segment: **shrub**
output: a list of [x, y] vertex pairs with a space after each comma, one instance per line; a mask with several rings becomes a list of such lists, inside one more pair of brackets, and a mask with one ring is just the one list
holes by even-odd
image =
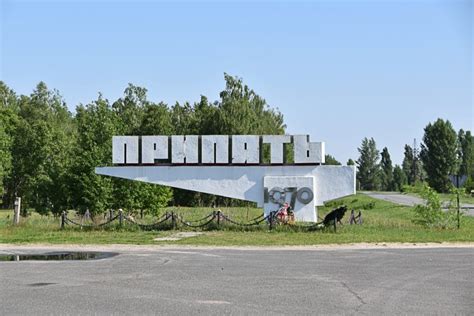
[[407, 193], [411, 193], [422, 194], [427, 186], [426, 182], [416, 181], [415, 184], [411, 185], [403, 185], [401, 189], [402, 192]]
[[474, 179], [472, 177], [468, 177], [468, 178], [465, 183], [465, 185], [464, 183], [465, 193], [470, 194], [473, 189], [474, 191]]
[[374, 209], [375, 207], [375, 202], [371, 202], [363, 204], [361, 208], [365, 210], [367, 210]]
[[426, 200], [426, 204], [422, 205], [420, 204], [415, 206], [414, 210], [415, 214], [414, 222], [430, 228], [448, 228], [455, 227], [456, 223], [456, 212], [451, 208], [447, 211], [442, 211], [442, 204], [438, 193], [427, 185], [426, 184], [420, 194], [423, 199]]

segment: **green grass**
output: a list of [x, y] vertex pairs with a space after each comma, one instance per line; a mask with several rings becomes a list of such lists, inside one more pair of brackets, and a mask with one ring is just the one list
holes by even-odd
[[[51, 216], [41, 216], [35, 213], [26, 219], [22, 218], [21, 224], [17, 226], [12, 226], [12, 211], [0, 211], [0, 243], [102, 244], [158, 244], [238, 246], [279, 245], [310, 245], [367, 242], [371, 243], [380, 242], [474, 242], [474, 217], [463, 217], [461, 229], [428, 229], [412, 223], [413, 213], [410, 207], [401, 206], [388, 202], [373, 199], [362, 194], [331, 202], [328, 206], [319, 208], [319, 216], [323, 217], [328, 211], [341, 204], [347, 205], [349, 209], [362, 210], [364, 225], [347, 225], [349, 213], [343, 218], [344, 225], [335, 234], [331, 229], [308, 232], [299, 226], [293, 227], [282, 226], [270, 231], [266, 225], [248, 230], [233, 226], [225, 226], [218, 230], [208, 230], [202, 235], [177, 241], [157, 242], [153, 238], [168, 236], [177, 232], [172, 230], [158, 231], [143, 231], [126, 224], [121, 228], [116, 225], [102, 229], [89, 229], [69, 226], [62, 230], [59, 226], [59, 219]], [[244, 222], [261, 214], [261, 210], [253, 208], [222, 208], [223, 212], [238, 221]], [[175, 211], [182, 215], [186, 220], [197, 220], [213, 211], [209, 208], [182, 208], [178, 210], [169, 208], [168, 211]], [[157, 218], [147, 217], [139, 221], [151, 223]]]

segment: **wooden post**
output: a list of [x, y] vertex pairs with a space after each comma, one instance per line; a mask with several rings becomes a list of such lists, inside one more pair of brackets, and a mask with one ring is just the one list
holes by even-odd
[[171, 212], [172, 227], [174, 231], [176, 228], [176, 216], [174, 212]]
[[18, 225], [20, 220], [20, 215], [21, 203], [21, 199], [22, 198], [18, 197], [15, 199], [14, 206], [14, 216], [13, 220], [15, 225]]
[[122, 226], [123, 222], [123, 213], [122, 209], [119, 209], [119, 225]]
[[110, 209], [109, 212], [109, 220], [113, 220], [112, 219], [114, 215], [114, 213], [113, 209]]
[[221, 214], [219, 209], [217, 212], [217, 225], [219, 228], [220, 224], [220, 220]]
[[64, 229], [66, 220], [66, 213], [64, 210], [61, 215], [61, 221], [60, 228], [63, 229]]
[[460, 204], [459, 189], [457, 189], [457, 218], [457, 229], [461, 228], [460, 227]]

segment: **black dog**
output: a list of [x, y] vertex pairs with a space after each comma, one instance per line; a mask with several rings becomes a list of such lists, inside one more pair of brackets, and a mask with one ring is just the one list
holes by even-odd
[[342, 225], [341, 221], [344, 216], [346, 211], [347, 211], [347, 207], [346, 206], [342, 206], [335, 209], [326, 215], [322, 222], [322, 225], [325, 226], [329, 226], [329, 225], [334, 223], [334, 221], [338, 222]]

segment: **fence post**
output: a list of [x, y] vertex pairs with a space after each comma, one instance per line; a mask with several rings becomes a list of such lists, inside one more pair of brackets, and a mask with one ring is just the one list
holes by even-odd
[[120, 208], [119, 213], [119, 225], [122, 226], [123, 222], [123, 212]]
[[18, 225], [20, 220], [20, 215], [21, 203], [21, 199], [20, 197], [16, 197], [14, 204], [14, 218], [13, 218], [15, 226], [16, 225]]
[[110, 209], [109, 212], [109, 220], [113, 220], [112, 219], [114, 215], [114, 213], [113, 209]]
[[64, 210], [61, 215], [61, 221], [60, 228], [63, 229], [64, 229], [66, 220], [66, 213]]
[[171, 212], [172, 225], [173, 229], [174, 230], [175, 230], [177, 225], [176, 224], [176, 216], [174, 212]]
[[269, 215], [269, 229], [271, 230], [273, 229], [274, 217], [274, 213], [272, 210]]
[[217, 212], [217, 226], [220, 227], [221, 212], [219, 209]]

